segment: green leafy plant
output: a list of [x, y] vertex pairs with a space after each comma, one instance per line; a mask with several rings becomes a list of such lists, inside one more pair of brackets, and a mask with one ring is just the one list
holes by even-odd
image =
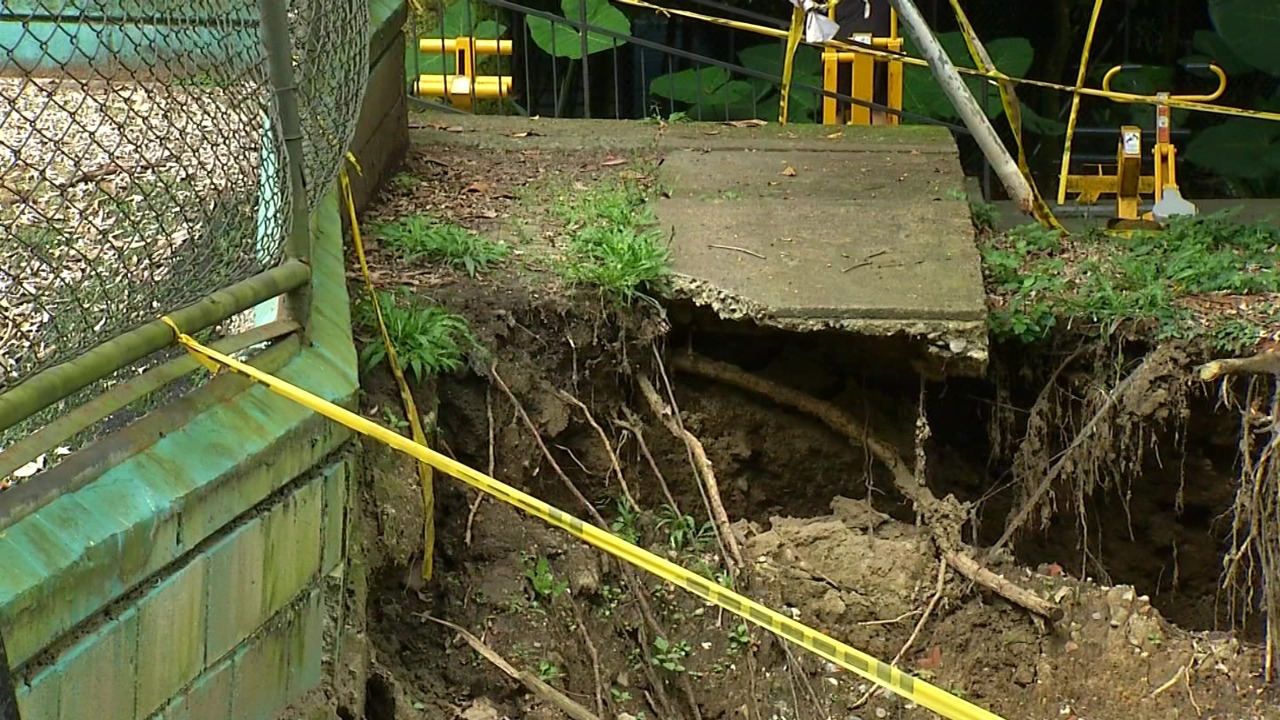
[[749, 629], [746, 623], [740, 622], [733, 627], [729, 634], [729, 653], [737, 653], [751, 644]]
[[[670, 73], [651, 79], [649, 87], [649, 95], [680, 103], [686, 115], [698, 120], [726, 120], [749, 119], [777, 120], [779, 111], [779, 85], [775, 82], [756, 78], [736, 79], [729, 70], [715, 65]], [[794, 56], [792, 76], [793, 90], [789, 100], [789, 120], [795, 122], [815, 122], [821, 99], [813, 92], [793, 89], [798, 86], [822, 87], [822, 67], [820, 51], [810, 46], [800, 46]], [[785, 47], [777, 43], [767, 43], [742, 49], [738, 54], [738, 61], [743, 67], [781, 78], [783, 71]]]
[[[582, 56], [582, 35], [576, 27], [553, 22], [541, 17], [528, 16], [526, 20], [531, 38], [542, 50], [551, 55], [572, 60], [580, 60]], [[561, 9], [564, 17], [569, 21], [590, 26], [626, 36], [631, 34], [631, 25], [625, 14], [606, 0], [561, 0]], [[588, 55], [621, 46], [625, 40], [589, 30], [586, 34], [586, 51]], [[583, 12], [585, 5], [585, 19]]]
[[422, 260], [443, 262], [452, 267], [461, 267], [469, 276], [473, 277], [509, 255], [510, 249], [504, 244], [487, 239], [461, 226], [441, 222], [421, 216], [409, 216], [392, 222], [376, 226], [373, 231], [389, 248], [411, 262]]
[[[905, 66], [903, 78], [903, 108], [938, 119], [959, 120], [958, 114], [928, 68], [916, 66]], [[1034, 59], [1034, 48], [1028, 39], [1020, 37], [1006, 37], [984, 42], [993, 63], [1001, 72], [1011, 76], [1025, 76]], [[966, 75], [965, 82], [974, 97], [990, 118], [1002, 117], [1004, 110], [999, 91], [993, 87], [986, 87], [984, 104], [984, 80]], [[963, 34], [959, 32], [938, 33], [937, 38], [950, 59], [957, 67], [976, 68], [965, 41]], [[1025, 130], [1046, 134], [1065, 133], [1065, 125], [1057, 121], [1042, 117], [1025, 104], [1020, 109]], [[904, 51], [915, 57], [922, 56], [919, 47], [908, 37], [904, 42]]]
[[629, 691], [613, 686], [610, 690], [611, 697], [614, 702], [619, 704], [627, 702], [631, 700], [632, 696]]
[[994, 334], [1030, 343], [1045, 338], [1062, 319], [1094, 325], [1106, 333], [1124, 323], [1151, 327], [1158, 338], [1202, 336], [1219, 346], [1259, 339], [1248, 319], [1207, 317], [1196, 323], [1184, 297], [1217, 293], [1256, 295], [1280, 292], [1280, 230], [1264, 223], [1244, 225], [1231, 222], [1228, 212], [1173, 220], [1164, 231], [1135, 233], [1128, 240], [1096, 235], [1075, 239], [1065, 250], [1056, 234], [1032, 228], [1019, 229], [989, 242], [981, 249], [988, 287], [1004, 301], [989, 314]]
[[557, 581], [550, 567], [549, 562], [545, 556], [539, 556], [531, 566], [526, 567], [525, 574], [529, 580], [536, 598], [546, 601], [552, 601], [568, 590], [568, 583], [564, 581]]
[[686, 640], [673, 643], [660, 636], [653, 640], [653, 655], [652, 660], [654, 664], [670, 672], [682, 673], [687, 671], [682, 662], [691, 654], [691, 646]]
[[667, 533], [668, 545], [672, 550], [679, 552], [685, 550], [700, 550], [708, 546], [714, 539], [714, 528], [710, 522], [699, 524], [693, 516], [680, 514], [673, 508], [668, 505], [664, 505], [660, 512], [660, 516], [656, 526], [657, 530]]
[[640, 537], [638, 525], [640, 514], [625, 498], [619, 498], [616, 502], [617, 514], [610, 526], [611, 532], [621, 538], [633, 544], [639, 543]]
[[562, 678], [566, 675], [559, 666], [547, 660], [541, 660], [538, 665], [537, 677], [544, 682], [550, 683]]
[[[456, 372], [464, 367], [467, 354], [478, 346], [465, 318], [449, 312], [442, 307], [405, 293], [395, 294], [383, 291], [377, 294], [388, 334], [403, 369], [420, 382], [429, 377]], [[360, 358], [363, 368], [368, 371], [376, 367], [386, 359], [386, 349], [380, 337], [375, 337], [366, 343], [361, 351]], [[365, 301], [358, 304], [355, 312], [357, 323], [366, 328], [376, 328], [376, 320], [371, 304]]]

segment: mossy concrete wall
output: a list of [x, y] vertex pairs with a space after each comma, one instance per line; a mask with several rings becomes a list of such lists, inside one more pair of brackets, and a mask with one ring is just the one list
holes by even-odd
[[[171, 419], [159, 432], [136, 424], [89, 448], [64, 472], [93, 473], [93, 481], [0, 530], [0, 620], [16, 681], [22, 720], [268, 720], [323, 683], [342, 653], [348, 614], [364, 607], [359, 582], [348, 577], [348, 535], [357, 469], [350, 432], [279, 396], [234, 376], [221, 376], [159, 413]], [[313, 301], [309, 341], [275, 374], [332, 402], [351, 407], [359, 389], [343, 254], [342, 217], [336, 193], [331, 193], [313, 215]], [[393, 94], [379, 77], [392, 57], [403, 79], [403, 7], [375, 0], [372, 76], [355, 148], [365, 166], [361, 200], [367, 201], [404, 146], [381, 140], [380, 132], [407, 137], [402, 80]], [[59, 465], [38, 479], [58, 483]]]

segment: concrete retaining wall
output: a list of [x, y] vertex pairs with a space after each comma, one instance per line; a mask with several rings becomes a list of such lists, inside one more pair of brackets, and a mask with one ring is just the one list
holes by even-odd
[[[66, 460], [35, 481], [66, 482], [69, 474], [91, 473], [93, 480], [0, 531], [0, 621], [15, 674], [22, 720], [269, 719], [322, 683], [340, 652], [348, 610], [364, 601], [347, 576], [347, 538], [356, 470], [349, 432], [280, 397], [233, 376], [220, 376], [172, 405]], [[352, 407], [358, 387], [342, 246], [342, 215], [333, 192], [311, 219], [315, 241], [311, 339], [276, 374], [333, 402]], [[366, 172], [356, 185], [362, 205], [402, 155], [407, 136], [404, 93], [403, 4], [375, 0], [371, 82], [354, 148]]]

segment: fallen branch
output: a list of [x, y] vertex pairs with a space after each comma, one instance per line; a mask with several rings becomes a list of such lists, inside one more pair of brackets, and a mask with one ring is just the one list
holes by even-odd
[[968, 579], [994, 592], [1009, 601], [1049, 620], [1055, 622], [1063, 618], [1064, 612], [1052, 602], [1016, 585], [1012, 582], [981, 565], [973, 558], [959, 551], [950, 551], [945, 554], [947, 562]]
[[652, 411], [676, 438], [683, 441], [692, 457], [696, 473], [706, 491], [710, 512], [725, 552], [725, 562], [730, 573], [736, 576], [740, 568], [746, 567], [720, 496], [718, 484], [712, 465], [700, 440], [681, 425], [674, 410], [661, 399], [652, 383], [642, 375], [638, 375], [638, 384]]
[[423, 615], [426, 619], [453, 630], [475, 651], [509, 677], [521, 683], [531, 692], [573, 720], [601, 720], [600, 716], [594, 714], [530, 672], [518, 670], [501, 656], [468, 631], [453, 623], [428, 615]]

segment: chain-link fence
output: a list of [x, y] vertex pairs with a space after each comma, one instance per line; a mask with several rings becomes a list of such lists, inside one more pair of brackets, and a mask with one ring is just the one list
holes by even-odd
[[255, 0], [213, 0], [189, 5], [158, 20], [156, 13], [125, 14], [95, 22], [65, 4], [50, 14], [42, 14], [52, 2], [36, 2], [26, 13], [0, 15], [0, 162], [0, 236], [5, 237], [5, 252], [0, 255], [0, 390], [47, 366], [69, 359], [104, 340], [277, 263], [287, 229], [289, 196], [284, 155], [257, 30]]
[[[48, 368], [75, 358], [113, 338], [281, 264], [295, 215], [286, 134], [269, 71], [270, 41], [256, 0], [6, 0], [0, 4], [0, 291], [0, 396]], [[286, 8], [294, 78], [302, 124], [302, 160], [306, 197], [296, 199], [312, 209], [331, 186], [354, 131], [368, 74], [369, 0], [289, 0]], [[169, 357], [162, 351], [120, 370], [21, 425], [0, 430], [0, 450], [46, 420]], [[224, 335], [244, 328], [223, 321], [211, 332]]]

